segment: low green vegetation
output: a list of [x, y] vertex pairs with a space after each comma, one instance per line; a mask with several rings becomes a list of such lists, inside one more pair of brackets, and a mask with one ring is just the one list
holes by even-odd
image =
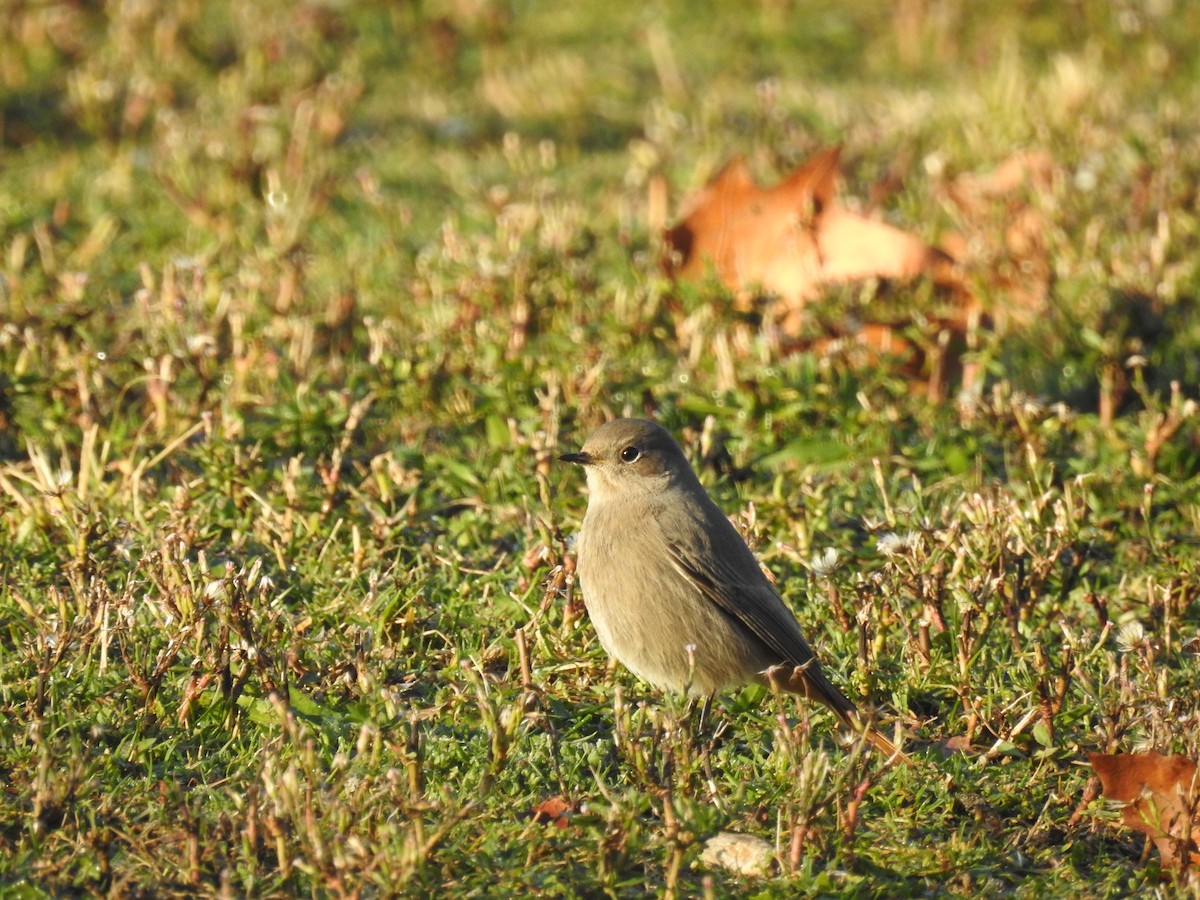
[[[1200, 11], [1185, 3], [648, 3], [181, 3], [8, 3], [0, 20], [0, 888], [14, 896], [468, 896], [1135, 895], [1156, 889], [1164, 875], [1089, 785], [1088, 750], [1200, 753], [1199, 317]], [[737, 152], [768, 182], [822, 146], [842, 142], [847, 200], [934, 243], [971, 228], [943, 190], [955, 174], [987, 172], [1022, 148], [1048, 153], [1058, 175], [1027, 199], [1039, 212], [1048, 289], [1042, 306], [969, 350], [984, 376], [974, 396], [931, 404], [899, 366], [785, 352], [720, 290], [666, 283], [648, 216], [663, 182], [678, 200]], [[581, 473], [555, 460], [617, 414], [652, 415], [678, 435], [714, 496], [747, 534], [837, 681], [908, 732], [915, 764], [889, 768], [845, 745], [827, 712], [755, 689], [719, 700], [706, 723], [606, 662], [571, 576], [570, 539], [586, 505]], [[722, 830], [761, 835], [779, 849], [773, 874], [755, 878], [701, 865], [703, 842]], [[989, 311], [1013, 307], [1003, 274], [983, 258], [967, 276]], [[921, 284], [894, 286], [888, 304], [920, 311], [929, 294]], [[546, 823], [533, 810], [562, 797], [573, 814]], [[832, 290], [829, 302], [861, 303], [862, 286]]]

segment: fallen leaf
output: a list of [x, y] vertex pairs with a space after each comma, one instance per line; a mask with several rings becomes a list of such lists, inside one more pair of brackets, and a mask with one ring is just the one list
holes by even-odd
[[553, 796], [534, 805], [531, 810], [531, 814], [535, 822], [540, 821], [550, 823], [561, 830], [569, 827], [570, 819], [576, 812], [574, 806], [561, 796]]
[[775, 858], [774, 849], [770, 843], [759, 837], [731, 832], [721, 832], [705, 842], [700, 858], [702, 863], [713, 868], [721, 868], [737, 874], [762, 877], [769, 873]]
[[[815, 351], [829, 356], [852, 349], [872, 361], [885, 354], [908, 359], [906, 374], [927, 376], [930, 394], [941, 397], [950, 366], [940, 353], [955, 364], [966, 342], [960, 339], [978, 323], [978, 304], [964, 282], [952, 257], [902, 230], [848, 210], [837, 203], [840, 147], [817, 153], [773, 187], [762, 188], [753, 180], [743, 159], [734, 159], [707, 185], [683, 203], [680, 223], [664, 232], [664, 271], [675, 280], [699, 281], [711, 273], [735, 294], [737, 304], [744, 309], [762, 295], [773, 298], [778, 308], [773, 314], [781, 332], [791, 340], [784, 349]], [[915, 324], [917, 317], [892, 323], [859, 322], [856, 315], [835, 316], [837, 323], [817, 338], [800, 339], [807, 306], [830, 286], [876, 279], [905, 282], [921, 275], [930, 276], [941, 293], [950, 298], [950, 315], [922, 320], [923, 342], [915, 342], [901, 333]]]
[[682, 222], [665, 232], [665, 269], [670, 277], [697, 280], [705, 276], [709, 264], [723, 284], [735, 291], [755, 287], [786, 297], [807, 296], [819, 276], [820, 258], [813, 227], [816, 215], [832, 200], [839, 148], [816, 156], [775, 187], [763, 190], [753, 181], [742, 158], [728, 163], [709, 184], [683, 203]]
[[949, 757], [958, 754], [972, 754], [974, 750], [967, 735], [955, 735], [936, 745], [943, 757]]
[[776, 296], [796, 310], [819, 294], [822, 285], [876, 277], [909, 279], [952, 261], [946, 255], [898, 228], [858, 215], [836, 204], [840, 146], [816, 154], [773, 187], [763, 188], [754, 182], [743, 159], [734, 159], [706, 186], [683, 203], [682, 222], [665, 232], [665, 269], [672, 278], [700, 280], [711, 267], [723, 284], [738, 293], [758, 289]]
[[1200, 838], [1200, 829], [1195, 821], [1197, 802], [1196, 763], [1183, 755], [1165, 756], [1152, 751], [1132, 754], [1090, 754], [1090, 762], [1100, 779], [1104, 798], [1122, 804], [1122, 818], [1126, 826], [1149, 836], [1157, 846], [1164, 869], [1185, 870], [1190, 865], [1200, 864], [1197, 842]]
[[1052, 155], [1040, 150], [1022, 150], [1014, 153], [988, 172], [961, 174], [943, 187], [944, 195], [958, 208], [964, 233], [952, 239], [954, 256], [971, 265], [990, 285], [992, 294], [1005, 296], [1006, 302], [991, 310], [996, 328], [1002, 332], [1011, 326], [1028, 323], [1043, 310], [1048, 302], [1053, 275], [1046, 238], [1050, 225], [1041, 205], [1035, 202], [1036, 195], [1050, 193], [1061, 176], [1059, 168]]
[[1057, 176], [1057, 166], [1051, 154], [1041, 150], [1021, 150], [1012, 154], [989, 172], [978, 174], [964, 174], [955, 179], [954, 186], [958, 193], [982, 197], [1000, 197], [1009, 195], [1021, 188], [1046, 189], [1052, 185]]

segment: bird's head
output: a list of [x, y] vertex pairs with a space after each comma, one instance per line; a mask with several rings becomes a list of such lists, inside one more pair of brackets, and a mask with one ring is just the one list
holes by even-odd
[[694, 482], [695, 476], [680, 446], [666, 429], [656, 423], [642, 419], [621, 418], [613, 420], [600, 427], [588, 438], [579, 452], [564, 454], [559, 460], [584, 465], [591, 494], [591, 502], [606, 502], [613, 499], [635, 497]]

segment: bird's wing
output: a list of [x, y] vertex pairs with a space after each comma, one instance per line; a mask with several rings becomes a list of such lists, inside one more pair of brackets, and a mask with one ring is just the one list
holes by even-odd
[[[763, 574], [756, 558], [724, 514], [706, 496], [685, 512], [703, 520], [703, 527], [677, 528], [671, 534], [701, 536], [693, 541], [665, 539], [667, 554], [674, 569], [721, 611], [752, 633], [784, 664], [795, 667], [790, 675], [781, 672], [784, 687], [825, 704], [849, 727], [857, 731], [864, 727], [857, 707], [827, 678], [793, 614]], [[865, 734], [868, 740], [891, 758], [908, 761], [906, 755], [873, 727], [867, 726]]]
[[[811, 647], [803, 636], [793, 615], [759, 570], [752, 553], [742, 544], [746, 556], [737, 551], [733, 559], [711, 552], [712, 547], [694, 548], [682, 543], [667, 541], [668, 549], [673, 566], [708, 599], [729, 616], [742, 624], [777, 655], [781, 663], [803, 669], [803, 692], [826, 705], [852, 724], [858, 716], [856, 707], [825, 675]], [[747, 559], [754, 568], [753, 572], [742, 572], [747, 566]]]

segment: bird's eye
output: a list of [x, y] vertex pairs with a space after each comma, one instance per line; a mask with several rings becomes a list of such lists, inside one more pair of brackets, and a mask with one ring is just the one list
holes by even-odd
[[620, 451], [620, 458], [626, 463], [632, 463], [638, 460], [641, 455], [641, 451], [636, 447], [632, 446], [628, 446]]

